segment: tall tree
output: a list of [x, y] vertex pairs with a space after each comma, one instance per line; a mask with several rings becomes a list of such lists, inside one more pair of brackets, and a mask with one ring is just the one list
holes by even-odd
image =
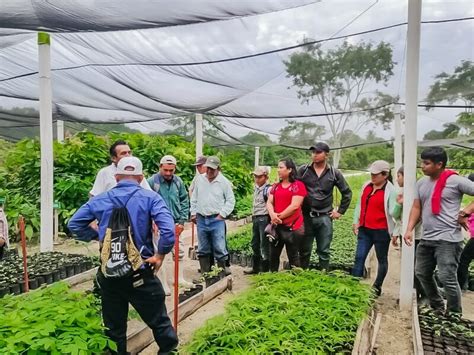
[[[307, 45], [302, 52], [291, 55], [289, 61], [285, 62], [287, 69], [288, 77], [292, 78], [294, 86], [298, 88], [298, 96], [306, 103], [314, 99], [321, 104], [325, 112], [331, 135], [336, 147], [342, 146], [344, 142], [342, 135], [347, 128], [349, 121], [355, 119], [352, 129], [355, 132], [370, 121], [386, 123], [389, 112], [381, 113], [374, 109], [386, 100], [386, 96], [378, 92], [374, 93], [367, 92], [367, 86], [376, 83], [386, 83], [393, 74], [392, 48], [389, 44], [382, 42], [375, 46], [370, 43], [351, 44], [345, 42], [340, 46], [324, 52], [319, 45]], [[348, 113], [337, 115], [330, 115], [334, 112], [349, 112], [362, 108], [373, 110], [359, 115]], [[339, 164], [340, 150], [336, 150], [333, 157], [335, 166]]]
[[326, 133], [325, 127], [317, 124], [313, 122], [306, 121], [286, 120], [287, 124], [285, 127], [280, 130], [280, 143], [293, 144], [298, 141], [298, 145], [311, 145], [318, 139]]

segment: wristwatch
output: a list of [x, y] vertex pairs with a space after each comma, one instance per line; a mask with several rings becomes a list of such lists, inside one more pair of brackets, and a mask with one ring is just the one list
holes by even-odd
[[470, 217], [470, 214], [466, 213], [466, 212], [461, 210], [459, 213], [459, 216], [463, 218], [468, 217]]

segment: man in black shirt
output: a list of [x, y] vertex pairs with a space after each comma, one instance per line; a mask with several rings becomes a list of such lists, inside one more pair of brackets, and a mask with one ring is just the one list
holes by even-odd
[[[322, 142], [319, 142], [309, 148], [312, 153], [312, 163], [303, 166], [298, 169], [298, 177], [305, 185], [308, 193], [303, 204], [303, 209], [305, 221], [305, 235], [300, 244], [300, 257], [301, 267], [308, 268], [313, 244], [313, 239], [316, 239], [317, 252], [319, 259], [319, 268], [327, 270], [329, 266], [330, 254], [330, 244], [332, 240], [333, 230], [332, 221], [341, 217], [346, 211], [350, 204], [352, 196], [352, 192], [340, 171], [329, 165], [327, 161], [330, 149], [328, 145]], [[333, 208], [333, 194], [334, 187], [338, 188], [341, 194], [341, 202], [338, 208]]]

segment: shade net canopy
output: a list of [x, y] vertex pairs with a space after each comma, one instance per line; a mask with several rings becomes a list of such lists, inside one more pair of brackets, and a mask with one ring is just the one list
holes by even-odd
[[[278, 1], [151, 1], [39, 1], [3, 0], [0, 4], [0, 129], [7, 138], [9, 129], [38, 126], [38, 104], [39, 92], [37, 31], [51, 32], [51, 56], [54, 120], [107, 123], [137, 123], [147, 131], [166, 130], [168, 119], [196, 113], [205, 113], [219, 118], [231, 131], [235, 128], [240, 134], [257, 128], [276, 138], [286, 119], [308, 120], [325, 124], [327, 111], [316, 99], [303, 104], [286, 70], [285, 61], [305, 48], [304, 41], [313, 40], [325, 51], [341, 46], [346, 41], [352, 44], [363, 42], [377, 43], [384, 41], [391, 44], [394, 64], [393, 75], [387, 83], [370, 83], [364, 94], [370, 95], [378, 91], [386, 92], [404, 103], [404, 76], [406, 52], [406, 5], [396, 2], [360, 1], [324, 2], [304, 0]], [[455, 9], [445, 4], [429, 4], [424, 7], [422, 31], [422, 58], [420, 86], [420, 105], [424, 100], [434, 77], [442, 71], [450, 71], [463, 60], [472, 60], [472, 50], [466, 52], [461, 41], [466, 31], [472, 31], [472, 21], [464, 15], [471, 5], [467, 2]], [[426, 115], [444, 115], [447, 110], [432, 110]], [[354, 114], [354, 122], [364, 117], [364, 111]], [[447, 113], [452, 118], [463, 108]], [[452, 53], [449, 60], [442, 60], [446, 52]], [[458, 17], [459, 22], [442, 21]]]

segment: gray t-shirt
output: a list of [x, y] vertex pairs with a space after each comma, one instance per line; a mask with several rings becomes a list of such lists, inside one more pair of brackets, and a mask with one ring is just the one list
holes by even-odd
[[422, 214], [423, 234], [422, 239], [427, 240], [442, 240], [452, 242], [459, 242], [463, 240], [461, 231], [461, 227], [458, 222], [458, 214], [460, 210], [463, 194], [474, 196], [474, 183], [466, 178], [456, 175], [452, 175], [447, 180], [446, 185], [441, 194], [441, 209], [438, 215], [432, 214], [432, 196], [437, 180], [433, 180], [429, 177], [424, 177], [417, 182], [415, 192], [415, 199], [420, 199], [422, 210]]
[[255, 186], [253, 198], [253, 211], [252, 215], [255, 216], [268, 215], [268, 211], [266, 207], [266, 203], [264, 195], [264, 191], [266, 190], [268, 195], [268, 193], [270, 186], [270, 185], [266, 183], [260, 187], [256, 186]]

